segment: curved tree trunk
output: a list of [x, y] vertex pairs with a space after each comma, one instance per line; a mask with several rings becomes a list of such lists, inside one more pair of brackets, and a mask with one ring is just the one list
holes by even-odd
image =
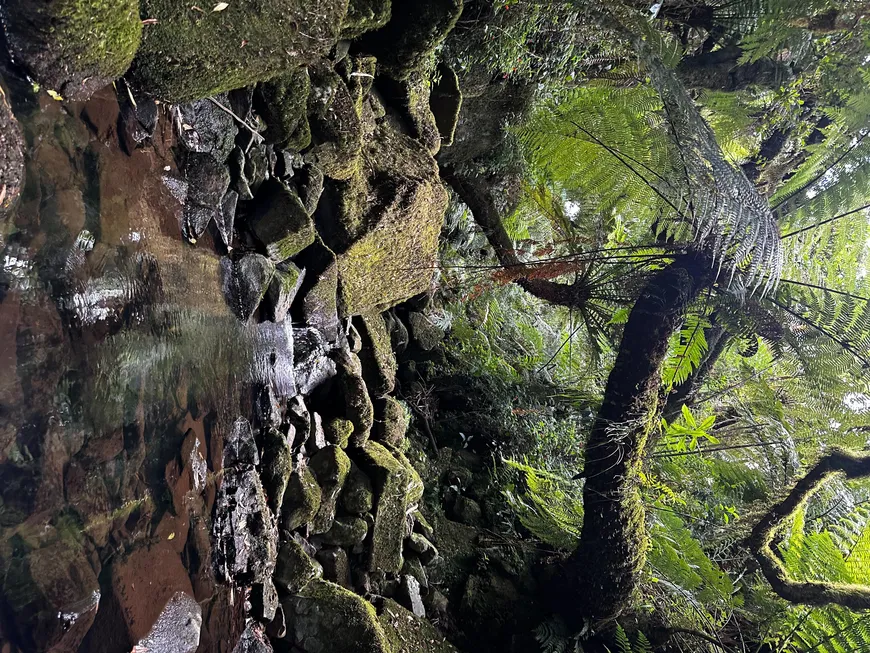
[[835, 450], [825, 456], [800, 480], [783, 500], [773, 506], [770, 510], [754, 527], [747, 541], [749, 548], [758, 561], [763, 574], [778, 595], [789, 602], [817, 606], [836, 604], [855, 610], [870, 610], [870, 587], [817, 581], [796, 581], [789, 578], [785, 568], [771, 548], [774, 536], [788, 518], [792, 517], [811, 495], [834, 476], [840, 474], [849, 479], [870, 478], [870, 456], [861, 457]]
[[578, 548], [567, 564], [566, 587], [570, 594], [561, 605], [573, 622], [582, 618], [605, 619], [614, 616], [627, 606], [639, 580], [645, 561], [647, 546], [644, 509], [638, 487], [644, 449], [650, 432], [656, 422], [662, 366], [668, 351], [669, 339], [681, 326], [689, 305], [712, 280], [709, 261], [685, 254], [650, 278], [630, 314], [614, 367], [609, 376], [602, 403], [587, 444], [584, 497], [584, 523]]

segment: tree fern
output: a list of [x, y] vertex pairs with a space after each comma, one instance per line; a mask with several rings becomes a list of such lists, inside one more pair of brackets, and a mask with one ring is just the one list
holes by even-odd
[[681, 330], [672, 337], [668, 356], [662, 368], [662, 378], [666, 392], [670, 391], [674, 386], [679, 385], [686, 381], [693, 371], [697, 369], [708, 349], [705, 330], [712, 326], [709, 319], [695, 313], [688, 315]]

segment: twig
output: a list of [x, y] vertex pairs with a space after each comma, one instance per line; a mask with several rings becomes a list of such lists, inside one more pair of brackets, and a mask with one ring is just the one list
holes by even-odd
[[232, 111], [210, 96], [209, 100], [222, 110], [231, 116], [253, 134], [258, 142], [262, 142], [265, 138], [254, 129], [244, 120], [237, 115]]

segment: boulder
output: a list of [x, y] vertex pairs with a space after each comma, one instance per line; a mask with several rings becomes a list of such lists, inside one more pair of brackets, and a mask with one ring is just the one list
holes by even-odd
[[415, 614], [391, 599], [386, 599], [381, 603], [378, 619], [392, 648], [393, 653], [457, 653], [456, 649], [444, 639], [443, 635], [428, 621]]
[[277, 263], [285, 261], [313, 243], [315, 238], [314, 225], [304, 206], [295, 191], [274, 179], [264, 183], [257, 196], [256, 203], [250, 224], [252, 231], [265, 250], [270, 259]]
[[340, 498], [340, 505], [342, 509], [351, 514], [362, 515], [371, 511], [373, 507], [373, 489], [371, 481], [367, 475], [362, 471], [356, 463], [352, 462], [350, 471], [344, 485]]
[[233, 653], [273, 653], [273, 648], [263, 626], [255, 621], [248, 619], [246, 627], [233, 650]]
[[227, 303], [240, 320], [247, 322], [257, 310], [268, 289], [275, 271], [275, 264], [265, 257], [254, 253], [244, 254], [240, 260], [234, 262], [225, 257], [221, 261], [222, 284]]
[[366, 520], [358, 517], [336, 517], [330, 529], [325, 533], [320, 536], [320, 540], [325, 544], [332, 546], [339, 546], [348, 548], [352, 548], [364, 541], [367, 535], [369, 528]]
[[358, 595], [336, 584], [320, 579], [308, 584], [299, 596], [290, 597], [284, 601], [285, 612], [290, 615], [291, 631], [288, 635], [295, 644], [309, 653], [394, 653], [388, 642], [373, 606]]
[[463, 0], [392, 0], [392, 9], [390, 21], [382, 28], [365, 36], [362, 40], [361, 47], [364, 51], [374, 54], [386, 73], [395, 79], [400, 80], [406, 79], [414, 70], [422, 67], [453, 28], [458, 20], [463, 8]]
[[360, 354], [364, 379], [369, 392], [375, 397], [381, 397], [392, 393], [395, 387], [397, 364], [384, 318], [378, 313], [368, 313], [362, 315], [355, 321], [363, 338], [363, 348]]
[[255, 382], [268, 389], [270, 396], [268, 415], [273, 416], [270, 422], [280, 423], [280, 407], [276, 402], [281, 399], [286, 399], [298, 395], [295, 375], [294, 332], [289, 320], [278, 323], [266, 321], [251, 327], [253, 352], [251, 375]]
[[142, 0], [140, 10], [142, 17], [154, 19], [154, 23], [146, 25], [141, 46], [133, 63], [131, 75], [134, 84], [150, 94], [171, 102], [179, 102], [206, 97], [271, 79], [280, 74], [317, 60], [329, 50], [337, 40], [347, 9], [347, 0], [278, 0], [253, 6], [248, 2], [230, 2], [224, 10], [215, 12], [206, 7], [201, 13], [174, 0]]
[[286, 435], [275, 429], [267, 429], [263, 436], [262, 472], [261, 476], [268, 503], [274, 514], [277, 514], [283, 503], [284, 496], [292, 471], [292, 464], [291, 443]]
[[375, 412], [375, 420], [373, 436], [377, 441], [395, 447], [400, 446], [405, 438], [410, 420], [409, 412], [403, 403], [391, 396], [386, 396], [374, 402]]
[[315, 283], [305, 295], [302, 302], [302, 316], [305, 324], [320, 331], [328, 342], [337, 342], [340, 330], [340, 323], [338, 313], [338, 270], [335, 264], [330, 264], [318, 277]]
[[354, 430], [350, 440], [351, 445], [355, 447], [362, 447], [368, 439], [373, 425], [374, 417], [374, 409], [364, 380], [362, 376], [362, 366], [358, 356], [345, 349], [340, 349], [335, 352], [340, 381], [344, 396], [346, 416], [354, 425]]
[[419, 560], [425, 565], [428, 564], [438, 556], [438, 552], [436, 548], [424, 535], [414, 532], [412, 532], [406, 543], [407, 548], [419, 556]]
[[184, 592], [177, 592], [167, 603], [149, 632], [134, 646], [132, 650], [157, 651], [164, 653], [195, 653], [199, 647], [202, 622], [202, 609], [198, 602], [190, 595]]
[[311, 88], [310, 78], [307, 68], [302, 67], [259, 84], [254, 97], [254, 107], [266, 123], [267, 127], [263, 135], [267, 143], [273, 144], [282, 149], [297, 151], [307, 148], [312, 140], [307, 114], [308, 100]]
[[183, 234], [193, 245], [200, 238], [211, 220], [216, 219], [230, 182], [229, 169], [208, 152], [190, 152], [185, 165], [185, 174], [188, 185], [188, 191], [184, 209]]
[[398, 600], [417, 617], [421, 618], [425, 618], [426, 614], [421, 595], [421, 587], [419, 582], [414, 576], [405, 574], [401, 576], [399, 588], [397, 595]]
[[402, 554], [406, 515], [409, 509], [422, 496], [422, 483], [409, 464], [399, 459], [383, 445], [369, 441], [360, 449], [356, 451], [356, 460], [364, 472], [371, 478], [375, 491], [375, 519], [369, 556], [368, 566], [369, 570], [395, 573], [400, 571], [403, 563]]
[[320, 577], [323, 571], [320, 565], [309, 557], [301, 545], [294, 538], [290, 538], [281, 545], [275, 570], [274, 581], [279, 588], [290, 594], [297, 594], [312, 581]]
[[291, 305], [297, 294], [305, 278], [305, 271], [300, 269], [288, 261], [279, 265], [267, 291], [269, 308], [269, 315], [271, 320], [277, 323], [282, 322], [288, 315]]
[[[13, 113], [1, 80], [0, 81], [0, 225], [10, 216], [17, 205], [24, 181], [24, 142], [20, 127]], [[0, 238], [4, 236], [5, 230], [0, 230]], [[0, 247], [4, 242], [0, 240]]]
[[324, 187], [324, 174], [320, 169], [313, 165], [307, 165], [305, 172], [304, 179], [298, 182], [297, 185], [301, 199], [305, 208], [309, 215], [313, 216], [319, 203]]
[[312, 533], [324, 533], [331, 529], [334, 520], [338, 498], [350, 468], [350, 460], [340, 448], [331, 446], [318, 451], [311, 459], [309, 465], [315, 476], [322, 491], [322, 498], [320, 506], [312, 524]]
[[420, 558], [413, 555], [406, 555], [404, 563], [401, 572], [404, 575], [408, 575], [413, 577], [417, 580], [422, 592], [426, 592], [429, 586], [428, 579], [424, 566]]
[[337, 584], [347, 589], [352, 589], [350, 567], [347, 554], [344, 549], [335, 547], [321, 549], [317, 555], [317, 560], [321, 563], [323, 570], [324, 578], [329, 581]]
[[353, 39], [357, 38], [366, 32], [374, 30], [384, 26], [388, 22], [391, 12], [391, 0], [350, 0], [347, 14], [342, 24], [341, 36], [345, 39]]
[[[448, 197], [441, 183], [435, 161], [413, 140], [382, 123], [366, 145], [366, 159], [372, 168], [371, 183], [381, 189], [374, 202], [357, 201], [343, 216], [340, 212], [335, 218], [368, 226], [368, 230], [337, 257], [341, 313], [347, 316], [385, 310], [402, 301], [429, 289], [437, 261], [437, 246]], [[367, 192], [363, 189], [359, 197], [366, 198]]]
[[474, 500], [461, 495], [457, 497], [452, 510], [452, 516], [458, 521], [467, 525], [474, 526], [480, 526], [482, 518], [482, 510], [479, 504]]
[[[268, 580], [263, 583], [256, 584], [252, 586], [249, 600], [251, 605], [251, 614], [264, 623], [268, 623], [275, 619], [279, 603], [277, 588], [272, 580]], [[279, 553], [275, 568], [281, 559], [281, 549], [279, 549]]]
[[239, 196], [237, 192], [233, 190], [229, 190], [222, 200], [220, 210], [215, 218], [217, 227], [221, 237], [228, 251], [233, 250], [234, 225]]
[[445, 337], [445, 332], [431, 322], [425, 314], [417, 312], [409, 312], [408, 319], [411, 330], [411, 335], [414, 341], [425, 351], [430, 351], [438, 347]]
[[226, 163], [235, 145], [235, 139], [238, 132], [234, 118], [217, 105], [226, 107], [231, 103], [227, 94], [221, 94], [212, 99], [202, 99], [177, 105], [178, 119], [182, 128], [178, 131], [181, 144], [190, 152], [211, 154], [220, 164]]
[[310, 68], [312, 86], [308, 107], [310, 124], [315, 145], [305, 156], [306, 162], [316, 166], [329, 178], [339, 180], [349, 179], [359, 169], [362, 157], [363, 127], [351, 94], [343, 79], [332, 69], [328, 62], [324, 61]]
[[354, 429], [353, 423], [349, 420], [341, 418], [335, 418], [326, 423], [324, 428], [326, 441], [330, 444], [337, 446], [343, 449], [347, 447]]
[[335, 362], [328, 355], [330, 348], [321, 331], [312, 327], [308, 327], [301, 329], [294, 329], [295, 352], [294, 357], [295, 375], [299, 394], [308, 395], [316, 388], [327, 380], [336, 375], [337, 369]]
[[38, 84], [58, 93], [65, 99], [79, 101], [87, 100], [97, 91], [123, 75], [127, 71], [143, 36], [138, 0], [56, 0], [52, 2], [35, 2], [31, 0], [6, 0], [3, 10], [3, 25], [9, 49], [12, 55]]
[[313, 473], [308, 467], [296, 470], [292, 473], [285, 493], [282, 508], [282, 528], [290, 532], [312, 521], [319, 511], [322, 499], [322, 492]]

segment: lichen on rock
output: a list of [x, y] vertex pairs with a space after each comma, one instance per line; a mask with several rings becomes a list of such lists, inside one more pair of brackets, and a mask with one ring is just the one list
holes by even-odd
[[0, 14], [11, 53], [38, 83], [70, 100], [87, 100], [96, 91], [123, 75], [127, 71], [140, 43], [142, 30], [138, 0], [55, 0], [51, 2], [28, 0], [7, 0], [0, 9]]

